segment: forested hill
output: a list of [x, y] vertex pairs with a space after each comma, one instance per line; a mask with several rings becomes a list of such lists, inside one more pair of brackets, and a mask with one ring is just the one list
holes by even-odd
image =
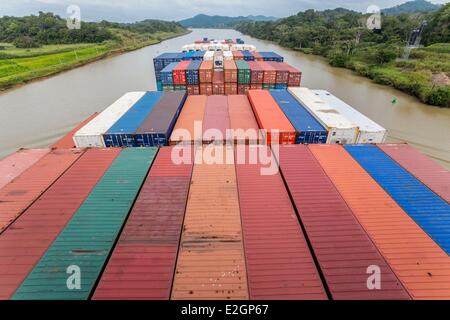
[[229, 28], [233, 27], [237, 24], [244, 21], [273, 21], [278, 19], [274, 17], [262, 16], [243, 16], [233, 17], [216, 15], [212, 16], [203, 14], [199, 14], [191, 18], [179, 21], [180, 24], [185, 27], [200, 28]]
[[407, 13], [429, 12], [436, 11], [440, 8], [440, 6], [424, 0], [413, 0], [415, 1], [410, 1], [393, 7], [391, 8], [387, 8], [382, 10], [383, 14], [388, 15], [397, 15]]
[[114, 40], [116, 36], [110, 30], [111, 27], [125, 29], [133, 32], [148, 33], [152, 33], [161, 31], [166, 32], [176, 32], [184, 28], [175, 22], [171, 22], [155, 20], [147, 20], [131, 24], [110, 23], [105, 21], [100, 23], [82, 22], [80, 30], [71, 30], [67, 28], [66, 20], [52, 13], [45, 13], [41, 12], [37, 15], [33, 15], [24, 17], [9, 17], [7, 16], [0, 18], [0, 42], [13, 43], [20, 48], [31, 48], [51, 44], [99, 43], [108, 40]]
[[[340, 8], [333, 10], [318, 11], [310, 10], [273, 22], [244, 22], [236, 26], [237, 30], [257, 38], [274, 41], [286, 47], [326, 57], [333, 66], [344, 67], [351, 69], [380, 83], [393, 86], [418, 97], [423, 101], [429, 104], [450, 107], [450, 2], [435, 12], [424, 14], [404, 14], [396, 16], [382, 16], [381, 30], [369, 30], [366, 25], [368, 15]], [[424, 20], [428, 22], [421, 43], [427, 47], [411, 51], [410, 60], [406, 61], [401, 59], [405, 49], [405, 45], [413, 30], [419, 27]]]

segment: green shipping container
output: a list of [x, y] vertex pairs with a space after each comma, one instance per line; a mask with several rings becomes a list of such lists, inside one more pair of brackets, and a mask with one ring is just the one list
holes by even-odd
[[240, 60], [236, 60], [235, 62], [238, 69], [238, 84], [250, 84], [251, 75], [251, 71], [249, 66], [247, 62]]
[[[38, 263], [17, 290], [12, 298], [16, 300], [38, 300], [81, 300], [88, 299], [103, 269], [105, 263], [126, 219], [157, 152], [157, 148], [130, 148], [122, 151], [75, 214]], [[77, 283], [78, 278], [81, 282]]]

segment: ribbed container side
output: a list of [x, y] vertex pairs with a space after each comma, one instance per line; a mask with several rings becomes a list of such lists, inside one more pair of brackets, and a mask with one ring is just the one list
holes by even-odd
[[85, 152], [41, 197], [0, 236], [0, 300], [9, 299], [27, 276], [83, 202], [119, 153], [121, 149], [92, 149]]
[[68, 133], [60, 139], [57, 142], [50, 146], [50, 148], [65, 149], [75, 148], [76, 147], [73, 139], [74, 134], [84, 126], [95, 118], [95, 117], [99, 114], [96, 112], [79, 124], [73, 129]]
[[[280, 168], [283, 175], [308, 237], [333, 299], [340, 300], [409, 299], [410, 297], [392, 270], [362, 227], [318, 162], [311, 153], [306, 146], [295, 145], [297, 146], [280, 146], [279, 158]], [[367, 285], [368, 275], [367, 270], [372, 265], [379, 266], [381, 273], [382, 285], [380, 290], [369, 289]]]
[[250, 298], [254, 300], [279, 299], [286, 300], [290, 299], [295, 300], [312, 299], [317, 300], [328, 299], [312, 256], [279, 172], [275, 174], [263, 174], [262, 168], [267, 167], [260, 164], [249, 164], [249, 161], [238, 161], [244, 154], [248, 160], [250, 155], [257, 155], [263, 150], [267, 153], [267, 147], [255, 146], [241, 146], [236, 148], [236, 171], [242, 220], [245, 251]]
[[297, 132], [296, 142], [297, 144], [310, 143], [326, 143], [328, 134], [326, 129], [302, 106], [297, 101], [290, 93], [285, 90], [271, 90], [270, 93], [293, 126]]
[[131, 107], [104, 135], [104, 139], [106, 147], [135, 147], [137, 146], [135, 134], [138, 129], [155, 107], [156, 104], [160, 101], [164, 94], [161, 92], [147, 92], [144, 96]]
[[[296, 131], [276, 102], [267, 90], [250, 90], [247, 94], [260, 129], [266, 130], [266, 140], [267, 144], [275, 143], [286, 144], [294, 144], [296, 140]], [[272, 142], [272, 135], [275, 139]], [[277, 138], [274, 137], [279, 134]]]
[[[114, 244], [152, 162], [158, 149], [154, 148], [130, 148], [122, 151], [74, 215], [15, 293], [12, 298], [16, 300], [29, 299], [54, 300], [79, 300], [88, 299]], [[81, 290], [70, 290], [67, 285], [68, 276], [67, 271], [69, 266], [77, 266], [81, 272]]]
[[[202, 151], [196, 153], [196, 160], [189, 195], [174, 282], [172, 293], [172, 299], [196, 300], [201, 299], [215, 300], [232, 299], [248, 299], [248, 290], [239, 205], [234, 164], [212, 164], [202, 163]], [[213, 146], [215, 154], [226, 154], [231, 163], [233, 163], [233, 147]]]
[[344, 147], [351, 155], [372, 177], [400, 206], [410, 216], [415, 220], [417, 224], [449, 254], [450, 252], [450, 205], [418, 180], [381, 150], [373, 145], [354, 145]]
[[21, 149], [5, 158], [0, 161], [0, 189], [2, 188], [15, 179], [41, 159], [50, 152], [50, 149]]
[[214, 95], [207, 98], [207, 99], [203, 124], [203, 141], [206, 143], [214, 142], [219, 143], [223, 143], [227, 138], [227, 130], [230, 129], [230, 119], [228, 109], [228, 100], [226, 96], [218, 95]]
[[379, 144], [377, 146], [404, 168], [408, 171], [448, 203], [450, 203], [450, 172], [448, 171], [438, 164], [412, 147], [406, 144]]
[[242, 144], [257, 144], [259, 140], [259, 128], [252, 109], [247, 97], [244, 95], [228, 95], [228, 102], [230, 121], [230, 126], [233, 131], [233, 139], [235, 143]]
[[321, 165], [362, 226], [374, 242], [377, 247], [413, 299], [450, 299], [450, 260], [448, 256], [400, 207], [346, 151], [342, 146], [334, 145], [309, 145], [308, 147]]
[[196, 133], [196, 122], [199, 126], [203, 124], [207, 98], [206, 96], [188, 96], [187, 99], [175, 125], [174, 129], [170, 138], [170, 143], [172, 144], [183, 143], [190, 144], [196, 141], [202, 142], [202, 130], [200, 126], [197, 131], [200, 131]]
[[10, 183], [0, 190], [0, 233], [4, 230], [32, 204], [80, 157], [85, 150], [68, 149], [70, 150], [57, 150], [52, 151], [43, 157], [31, 167]]
[[173, 148], [168, 147], [160, 149], [147, 179], [143, 186], [138, 198], [94, 294], [93, 299], [143, 299], [154, 300], [159, 299], [168, 300], [170, 296], [179, 243], [191, 177], [193, 163], [180, 165], [175, 164], [171, 158]]

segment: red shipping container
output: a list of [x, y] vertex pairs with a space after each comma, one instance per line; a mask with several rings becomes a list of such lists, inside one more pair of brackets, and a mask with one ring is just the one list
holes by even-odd
[[[268, 90], [251, 90], [247, 93], [260, 129], [266, 130], [266, 144], [294, 144], [296, 140], [296, 131], [292, 125], [271, 95]], [[278, 134], [277, 139], [272, 139], [273, 134]]]
[[187, 91], [188, 95], [199, 95], [200, 93], [200, 89], [199, 85], [187, 85]]
[[5, 229], [31, 205], [84, 153], [84, 150], [72, 149], [55, 149], [42, 158], [17, 178], [0, 190], [0, 233]]
[[289, 78], [289, 70], [290, 70], [286, 63], [282, 62], [275, 62], [271, 61], [273, 62], [268, 62], [276, 71], [276, 84], [288, 84]]
[[225, 94], [224, 81], [224, 71], [214, 71], [213, 82], [213, 95], [223, 95]]
[[264, 78], [263, 83], [266, 84], [275, 84], [276, 82], [277, 73], [274, 67], [267, 62], [263, 61], [264, 62], [257, 62], [262, 68], [264, 71]]
[[212, 95], [213, 90], [213, 86], [212, 83], [200, 83], [200, 94], [203, 95]]
[[244, 60], [244, 56], [241, 51], [232, 51], [234, 60]]
[[[309, 149], [303, 145], [291, 145], [289, 146], [281, 146], [279, 150], [279, 162], [281, 171], [306, 232], [331, 295], [334, 300], [365, 300], [382, 299], [387, 300], [410, 299], [410, 297], [394, 273], [354, 215]], [[375, 265], [380, 268], [382, 285], [380, 289], [375, 290], [368, 288], [367, 283], [368, 276], [367, 269], [369, 265]]]
[[238, 84], [238, 94], [242, 95], [246, 95], [250, 89], [250, 85], [246, 84]]
[[207, 60], [209, 61], [203, 61], [199, 69], [199, 77], [200, 83], [212, 83], [213, 77], [213, 61], [211, 61]]
[[225, 93], [225, 89], [224, 84], [213, 84], [213, 95], [224, 95]]
[[280, 174], [265, 175], [261, 174], [261, 170], [264, 166], [260, 163], [254, 164], [243, 163], [238, 159], [244, 155], [249, 159], [249, 153], [258, 155], [261, 147], [266, 148], [271, 153], [270, 149], [264, 146], [241, 146], [236, 148], [236, 172], [243, 232], [250, 300], [269, 300], [273, 299], [294, 300], [327, 300], [327, 295], [307, 242], [301, 228]]
[[289, 77], [288, 86], [293, 87], [299, 87], [301, 84], [302, 73], [296, 68], [288, 64], [286, 64], [286, 66], [289, 70]]
[[170, 295], [185, 211], [193, 166], [193, 149], [190, 145], [187, 149], [191, 154], [191, 163], [177, 165], [172, 160], [172, 153], [179, 147], [164, 147], [160, 149], [125, 226], [93, 296], [94, 300], [106, 299], [119, 300], [127, 299], [168, 300]]
[[173, 70], [173, 83], [176, 85], [185, 85], [186, 83], [186, 69], [192, 61], [182, 61], [177, 64], [177, 65]]
[[233, 135], [232, 138], [234, 143], [241, 144], [258, 144], [259, 140], [259, 128], [251, 106], [246, 95], [228, 95], [228, 106], [230, 121], [230, 126], [233, 131]]
[[225, 83], [225, 95], [233, 95], [237, 94], [238, 89], [236, 88], [238, 87], [237, 83]]
[[263, 84], [264, 80], [264, 71], [260, 63], [253, 61], [249, 61], [247, 62], [250, 68], [251, 72], [251, 84]]
[[52, 148], [67, 149], [74, 148], [76, 147], [74, 142], [73, 137], [75, 134], [77, 132], [92, 120], [99, 114], [95, 113], [82, 122], [54, 144], [50, 147]]
[[6, 230], [0, 236], [0, 292], [0, 300], [9, 299], [21, 284], [73, 216], [120, 152], [120, 149], [109, 148], [111, 149], [90, 149], [82, 155], [39, 199]]
[[379, 144], [378, 147], [424, 184], [450, 204], [450, 172], [431, 159], [427, 157], [412, 147], [406, 144]]
[[263, 89], [263, 85], [261, 84], [251, 84], [250, 87], [251, 90], [261, 90]]
[[264, 58], [259, 54], [260, 53], [255, 51], [253, 52], [252, 53], [252, 54], [255, 59], [255, 61], [264, 61]]
[[238, 72], [237, 67], [234, 61], [232, 60], [225, 60], [224, 63], [224, 82], [230, 82], [237, 83], [238, 77]]
[[216, 142], [221, 143], [227, 140], [227, 130], [230, 129], [230, 121], [228, 109], [228, 101], [227, 96], [219, 95], [208, 96], [205, 110], [205, 114], [203, 122], [203, 142], [207, 143]]

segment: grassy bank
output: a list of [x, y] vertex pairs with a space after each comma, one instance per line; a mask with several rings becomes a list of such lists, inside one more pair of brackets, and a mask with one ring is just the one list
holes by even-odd
[[109, 29], [117, 36], [115, 40], [109, 40], [101, 43], [93, 44], [76, 44], [46, 45], [38, 48], [24, 49], [15, 48], [12, 44], [0, 44], [1, 49], [0, 52], [0, 90], [5, 90], [12, 87], [26, 83], [33, 80], [52, 75], [81, 66], [94, 61], [110, 56], [139, 49], [143, 47], [155, 44], [167, 39], [182, 35], [188, 32], [182, 29], [177, 32], [158, 32], [150, 34], [144, 33], [138, 33], [122, 29]]

